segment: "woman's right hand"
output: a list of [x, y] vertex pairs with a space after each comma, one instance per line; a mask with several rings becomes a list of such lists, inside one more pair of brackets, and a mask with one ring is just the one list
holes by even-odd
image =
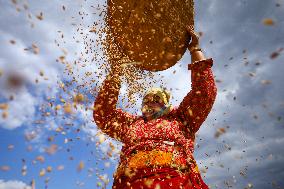
[[122, 75], [123, 69], [123, 64], [121, 64], [119, 60], [113, 60], [110, 62], [111, 68], [111, 74], [115, 74]]

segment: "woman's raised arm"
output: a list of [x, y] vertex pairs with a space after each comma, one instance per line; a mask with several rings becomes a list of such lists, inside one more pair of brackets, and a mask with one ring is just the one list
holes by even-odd
[[121, 141], [123, 141], [123, 137], [127, 129], [135, 117], [121, 110], [116, 108], [116, 106], [118, 99], [119, 92], [121, 85], [121, 81], [120, 76], [122, 72], [120, 66], [116, 65], [118, 66], [113, 66], [110, 73], [106, 78], [101, 88], [95, 101], [94, 106], [93, 116], [96, 123], [99, 128], [105, 133], [111, 137]]
[[191, 54], [192, 63], [190, 64], [188, 69], [191, 70], [191, 83], [192, 90], [186, 95], [181, 103], [178, 108], [176, 116], [180, 117], [188, 127], [187, 127], [190, 133], [196, 133], [203, 122], [204, 122], [211, 110], [216, 97], [217, 91], [215, 83], [213, 74], [211, 68], [213, 63], [213, 59], [206, 59], [201, 50], [199, 46], [199, 40], [193, 29], [189, 28], [187, 29], [192, 37], [192, 40], [188, 48]]

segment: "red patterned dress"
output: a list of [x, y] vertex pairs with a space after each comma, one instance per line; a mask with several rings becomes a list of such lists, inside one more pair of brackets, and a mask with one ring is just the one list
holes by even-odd
[[215, 99], [217, 92], [211, 68], [213, 63], [212, 59], [207, 59], [189, 65], [189, 69], [191, 70], [192, 90], [188, 93], [179, 106], [160, 118], [149, 121], [144, 120], [142, 116], [131, 115], [116, 108], [120, 86], [120, 80], [118, 75], [114, 74], [106, 79], [97, 97], [94, 108], [94, 118], [99, 128], [111, 137], [121, 141], [123, 144], [120, 163], [115, 175], [113, 187], [121, 189], [131, 188], [135, 189], [146, 188], [161, 189], [166, 188], [205, 189], [209, 188], [203, 181], [198, 170], [196, 163], [193, 157], [195, 137], [195, 134], [205, 120], [211, 109]]

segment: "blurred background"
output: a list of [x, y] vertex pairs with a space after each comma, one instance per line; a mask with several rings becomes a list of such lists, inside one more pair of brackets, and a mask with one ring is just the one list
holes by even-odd
[[[97, 129], [92, 117], [92, 105], [96, 97], [97, 91], [107, 72], [107, 66], [100, 41], [105, 37], [103, 32], [106, 1], [75, 0], [51, 1], [39, 0], [0, 0], [0, 189], [47, 188], [53, 189], [98, 188], [111, 188], [113, 180], [112, 176], [118, 163], [121, 144], [105, 136]], [[195, 2], [195, 16], [196, 30], [200, 36], [200, 44], [207, 57], [213, 58], [214, 62], [213, 70], [218, 88], [218, 95], [212, 111], [197, 134], [195, 150], [195, 156], [205, 182], [212, 188], [259, 189], [284, 188], [284, 155], [283, 151], [284, 139], [284, 86], [284, 55], [284, 0], [261, 1], [257, 0], [200, 0]], [[190, 73], [187, 69], [187, 65], [190, 61], [190, 56], [187, 52], [176, 65], [165, 71], [154, 73], [147, 73], [143, 81], [148, 87], [162, 85], [172, 92], [171, 104], [178, 105], [190, 90]], [[134, 102], [130, 100], [133, 106], [128, 106], [127, 92], [129, 84], [124, 82], [121, 93], [119, 106], [130, 112], [140, 114], [141, 96], [146, 89], [144, 84]]]

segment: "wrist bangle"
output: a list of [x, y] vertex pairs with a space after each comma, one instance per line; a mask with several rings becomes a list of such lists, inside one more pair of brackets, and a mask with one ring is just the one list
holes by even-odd
[[191, 54], [196, 51], [198, 51], [202, 52], [202, 49], [200, 48], [194, 47], [196, 48], [190, 49], [190, 54]]

